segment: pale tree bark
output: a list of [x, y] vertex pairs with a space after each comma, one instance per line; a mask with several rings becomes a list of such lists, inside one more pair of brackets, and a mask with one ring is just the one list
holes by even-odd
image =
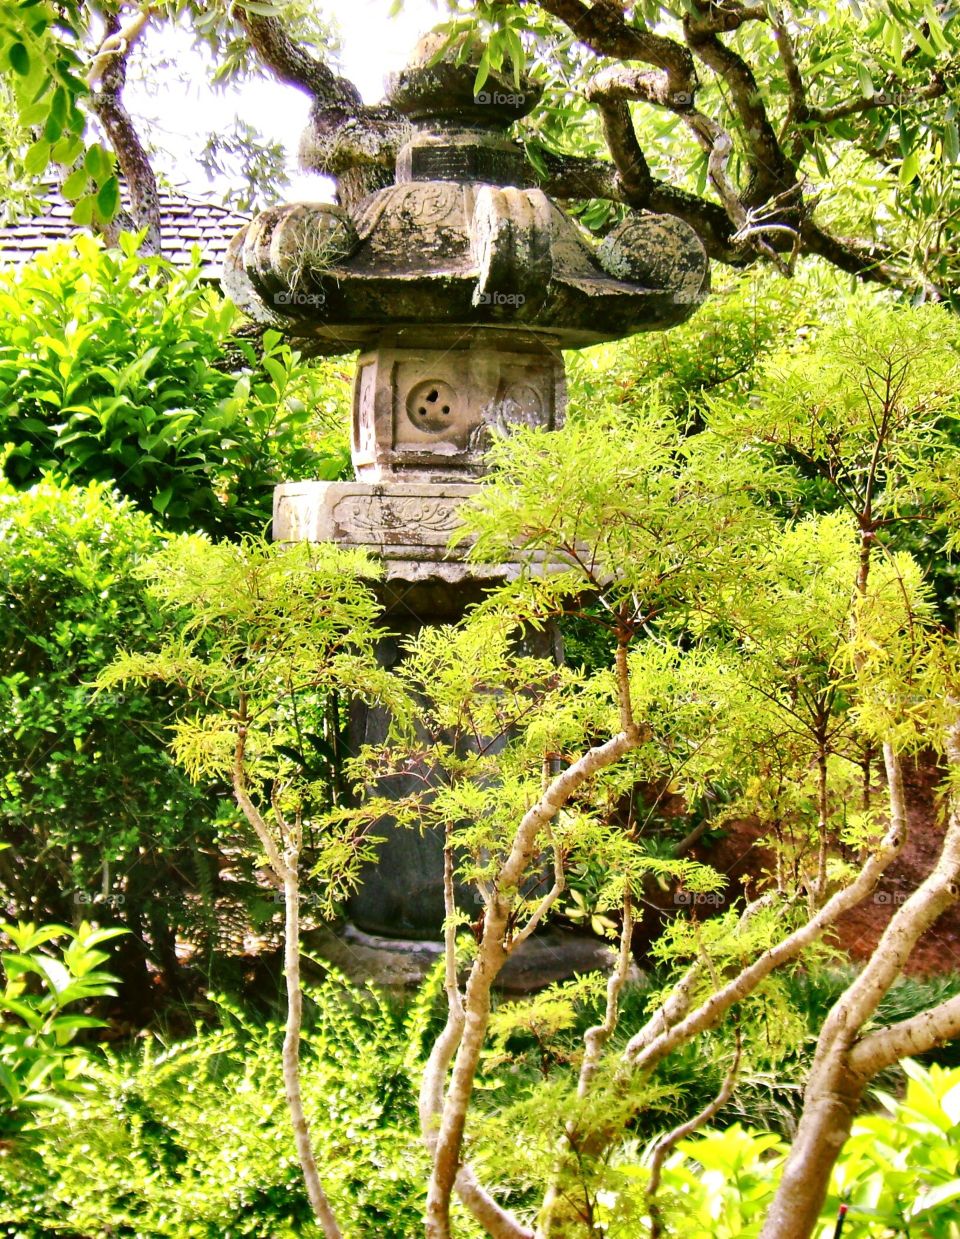
[[302, 991], [300, 977], [299, 868], [302, 834], [300, 820], [286, 821], [275, 796], [273, 808], [281, 840], [280, 845], [250, 794], [247, 786], [245, 766], [246, 730], [245, 703], [241, 703], [232, 779], [235, 799], [262, 846], [271, 869], [282, 886], [284, 898], [284, 969], [287, 1003], [282, 1059], [284, 1086], [297, 1154], [310, 1204], [326, 1239], [342, 1239], [342, 1232], [320, 1181], [307, 1119], [303, 1108], [300, 1078], [300, 1045], [302, 1022]]
[[300, 1080], [300, 1044], [302, 1020], [302, 992], [300, 980], [299, 880], [298, 876], [299, 842], [288, 844], [285, 853], [283, 883], [285, 910], [284, 967], [287, 999], [287, 1009], [282, 1058], [285, 1093], [291, 1118], [298, 1158], [303, 1174], [309, 1201], [326, 1239], [341, 1239], [341, 1230], [320, 1182], [308, 1124], [302, 1102]]
[[[960, 896], [960, 808], [954, 799], [940, 856], [930, 875], [892, 917], [865, 967], [832, 1009], [823, 1026], [805, 1092], [802, 1118], [776, 1194], [765, 1221], [761, 1239], [808, 1239], [816, 1227], [834, 1165], [848, 1137], [866, 1085], [875, 1073], [896, 1061], [900, 1052], [918, 1052], [960, 1032], [960, 1004], [954, 999], [890, 1029], [861, 1038], [860, 1032], [901, 972], [918, 940]], [[906, 831], [906, 807], [899, 763], [890, 745], [884, 745], [892, 818], [901, 820]], [[960, 761], [960, 728], [954, 727], [948, 741], [948, 756], [952, 765]]]
[[[478, 949], [462, 998], [462, 1022], [450, 975], [451, 943], [447, 941], [447, 984], [450, 1016], [431, 1061], [432, 1076], [428, 1091], [432, 1099], [430, 1122], [435, 1124], [432, 1173], [428, 1187], [426, 1218], [426, 1239], [450, 1239], [450, 1198], [462, 1169], [462, 1151], [466, 1119], [489, 1020], [492, 987], [510, 953], [540, 924], [563, 888], [563, 872], [554, 847], [555, 877], [553, 885], [520, 929], [510, 927], [520, 897], [519, 892], [537, 854], [540, 836], [550, 837], [550, 823], [583, 784], [645, 742], [648, 733], [635, 722], [631, 709], [625, 644], [620, 645], [617, 658], [617, 682], [622, 730], [608, 741], [589, 750], [549, 782], [539, 799], [523, 816], [493, 881], [483, 891], [483, 927]], [[455, 1040], [456, 1046], [450, 1078], [435, 1120], [438, 1087], [436, 1070]], [[517, 1222], [517, 1235], [526, 1234]], [[450, 879], [446, 897], [450, 900]]]
[[[627, 891], [624, 895], [617, 964], [607, 981], [604, 1017], [600, 1024], [591, 1027], [584, 1033], [584, 1052], [579, 1073], [577, 1095], [581, 1100], [587, 1097], [600, 1066], [604, 1048], [617, 1027], [620, 997], [628, 976], [632, 957], [631, 946], [634, 923], [631, 893]], [[570, 1201], [561, 1186], [572, 1163], [572, 1146], [576, 1138], [575, 1124], [569, 1123], [558, 1156], [559, 1165], [545, 1196], [538, 1225], [538, 1236], [551, 1231], [556, 1234], [564, 1224], [560, 1220], [568, 1211]], [[574, 1225], [579, 1225], [579, 1210], [575, 1211]]]
[[[435, 1156], [438, 1122], [443, 1109], [446, 1075], [463, 1033], [465, 1022], [464, 1004], [458, 981], [456, 955], [456, 911], [452, 828], [447, 827], [444, 855], [444, 898], [445, 910], [444, 943], [445, 990], [447, 997], [447, 1020], [444, 1028], [434, 1044], [423, 1073], [419, 1096], [419, 1117], [422, 1136], [431, 1156]], [[465, 1163], [460, 1165], [455, 1180], [457, 1194], [475, 1218], [493, 1239], [533, 1239], [533, 1233], [499, 1205], [481, 1185], [471, 1167]]]
[[732, 1008], [751, 995], [761, 983], [777, 969], [794, 960], [808, 947], [816, 943], [843, 914], [860, 904], [874, 889], [879, 879], [899, 853], [905, 840], [905, 834], [892, 823], [876, 851], [867, 858], [860, 873], [850, 885], [834, 893], [808, 921], [786, 937], [763, 952], [758, 958], [687, 1014], [652, 1037], [643, 1030], [628, 1041], [621, 1058], [621, 1067], [624, 1072], [638, 1071], [649, 1072], [682, 1044], [716, 1027]]
[[[516, 941], [526, 935], [555, 896], [556, 886], [529, 918], [527, 926], [516, 935], [507, 932], [517, 893], [537, 851], [537, 839], [581, 784], [642, 743], [646, 735], [632, 719], [624, 649], [618, 652], [618, 678], [626, 685], [621, 694], [621, 722], [627, 725], [616, 737], [588, 752], [550, 783], [541, 798], [524, 816], [495, 881], [485, 893], [482, 940], [463, 995], [457, 986], [452, 942], [447, 940], [448, 1021], [431, 1055], [421, 1094], [421, 1119], [434, 1157], [428, 1193], [426, 1239], [450, 1239], [450, 1198], [463, 1170], [462, 1145], [475, 1074], [486, 1035], [492, 986]], [[696, 1007], [691, 1003], [700, 969], [694, 964], [664, 1005], [628, 1043], [619, 1060], [619, 1072], [624, 1081], [638, 1072], [646, 1076], [679, 1046], [719, 1025], [733, 1007], [748, 997], [775, 970], [797, 958], [845, 913], [869, 895], [904, 843], [905, 833], [900, 820], [892, 823], [875, 853], [867, 858], [860, 873], [848, 887], [834, 893], [806, 923], [770, 948]], [[603, 1041], [614, 1025], [618, 981], [614, 977], [606, 1017], [588, 1051], [584, 1088], [588, 1088]], [[544, 1217], [536, 1231], [537, 1238], [576, 1234], [583, 1219], [558, 1209], [554, 1218]], [[525, 1239], [529, 1232], [497, 1206], [490, 1233], [514, 1239]], [[745, 911], [742, 924], [768, 901], [766, 895]], [[454, 1066], [445, 1092], [442, 1082], [451, 1060]], [[448, 902], [453, 886], [448, 876]], [[469, 1170], [466, 1183], [476, 1183]], [[625, 957], [621, 939], [621, 969]]]

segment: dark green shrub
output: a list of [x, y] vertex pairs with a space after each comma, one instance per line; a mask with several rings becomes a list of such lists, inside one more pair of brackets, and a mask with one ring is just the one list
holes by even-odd
[[[180, 976], [174, 947], [179, 933], [209, 953], [223, 927], [217, 852], [217, 799], [199, 794], [167, 757], [165, 726], [173, 703], [153, 689], [132, 688], [122, 693], [94, 695], [91, 684], [120, 648], [151, 648], [159, 627], [137, 565], [160, 547], [163, 537], [149, 517], [99, 484], [77, 489], [48, 479], [21, 493], [0, 483], [0, 836], [11, 846], [0, 852], [0, 900], [8, 917], [69, 924], [92, 918], [129, 927], [133, 936], [120, 943], [115, 967], [132, 987], [122, 997], [135, 1008], [154, 992], [144, 967], [148, 959], [171, 980]], [[235, 882], [238, 897], [247, 889]]]
[[[238, 311], [202, 281], [199, 257], [190, 269], [180, 271], [160, 258], [139, 256], [135, 239], [123, 236], [120, 250], [108, 250], [88, 236], [57, 247], [19, 271], [0, 274], [0, 442], [13, 445], [4, 467], [8, 480], [22, 488], [53, 468], [75, 483], [109, 482], [172, 530], [204, 530], [221, 535], [262, 531], [271, 517], [272, 487], [279, 481], [338, 476], [349, 463], [345, 436], [346, 374], [330, 362], [304, 367], [274, 331], [265, 333], [262, 356], [232, 336]], [[238, 372], [228, 371], [223, 357], [229, 341]]]

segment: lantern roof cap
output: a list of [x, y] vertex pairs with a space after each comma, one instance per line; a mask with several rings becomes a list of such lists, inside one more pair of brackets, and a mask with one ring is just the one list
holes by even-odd
[[506, 65], [477, 85], [477, 46], [456, 48], [435, 34], [420, 41], [409, 65], [388, 81], [388, 99], [414, 123], [410, 138], [398, 152], [395, 183], [368, 196], [352, 210], [325, 203], [295, 203], [267, 209], [236, 235], [228, 252], [225, 288], [248, 313], [301, 336], [313, 335], [329, 353], [367, 346], [387, 330], [489, 328], [544, 337], [559, 347], [578, 347], [672, 325], [686, 319], [707, 295], [709, 266], [701, 243], [690, 226], [673, 216], [629, 213], [598, 243], [537, 186], [537, 173], [507, 128], [539, 103], [540, 89]]

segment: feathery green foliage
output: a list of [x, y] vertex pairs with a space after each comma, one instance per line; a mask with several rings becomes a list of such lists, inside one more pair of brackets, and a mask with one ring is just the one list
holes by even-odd
[[380, 571], [362, 551], [305, 543], [285, 546], [247, 537], [236, 543], [213, 543], [200, 534], [173, 539], [141, 570], [161, 615], [162, 644], [151, 651], [123, 651], [96, 679], [103, 693], [121, 685], [167, 684], [186, 702], [172, 726], [171, 748], [177, 762], [194, 782], [228, 784], [251, 793], [267, 821], [279, 810], [296, 816], [321, 881], [318, 896], [328, 912], [355, 880], [358, 866], [370, 856], [370, 842], [361, 834], [339, 829], [330, 815], [332, 788], [329, 779], [313, 777], [303, 758], [308, 737], [328, 727], [330, 694], [385, 701], [399, 717], [406, 704], [395, 680], [376, 663], [379, 605], [371, 586]]

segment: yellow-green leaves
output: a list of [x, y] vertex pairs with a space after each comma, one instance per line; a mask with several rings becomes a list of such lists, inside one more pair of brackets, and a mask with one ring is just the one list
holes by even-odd
[[162, 612], [167, 640], [154, 654], [122, 654], [97, 680], [101, 691], [121, 683], [155, 681], [178, 689], [186, 700], [172, 727], [171, 751], [192, 781], [243, 786], [268, 820], [275, 810], [306, 821], [319, 848], [312, 860], [323, 873], [325, 898], [346, 885], [368, 854], [368, 844], [334, 817], [325, 836], [322, 816], [335, 802], [334, 774], [318, 761], [330, 748], [332, 729], [338, 728], [336, 696], [384, 702], [401, 719], [406, 705], [403, 687], [378, 664], [375, 651], [379, 605], [368, 584], [379, 571], [360, 551], [301, 543], [288, 547], [255, 539], [216, 544], [199, 535], [175, 537], [141, 569]]

